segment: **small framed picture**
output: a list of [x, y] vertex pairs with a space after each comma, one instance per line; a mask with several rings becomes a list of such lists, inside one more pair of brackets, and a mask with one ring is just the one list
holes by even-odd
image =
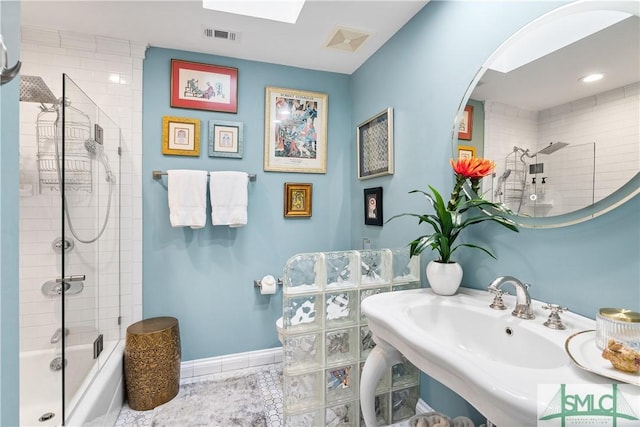
[[166, 155], [200, 156], [200, 120], [179, 117], [163, 116], [162, 146], [162, 153]]
[[312, 217], [312, 183], [284, 183], [284, 217]]
[[208, 150], [208, 156], [213, 157], [242, 158], [243, 154], [243, 123], [230, 121], [209, 121]]
[[237, 113], [237, 95], [238, 69], [236, 68], [172, 59], [171, 64], [171, 89], [170, 103], [171, 107], [203, 110], [232, 113]]
[[460, 121], [458, 129], [458, 139], [467, 140], [472, 140], [473, 115], [473, 106], [467, 104], [464, 109], [463, 114]]
[[358, 179], [367, 179], [394, 173], [393, 140], [393, 108], [387, 108], [357, 126], [357, 161]]
[[476, 147], [463, 145], [458, 145], [458, 159], [468, 159], [476, 156]]
[[382, 187], [364, 189], [364, 221], [366, 225], [383, 226], [383, 210]]

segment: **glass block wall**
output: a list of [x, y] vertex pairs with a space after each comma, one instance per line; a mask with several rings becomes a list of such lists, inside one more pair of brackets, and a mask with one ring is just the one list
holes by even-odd
[[[367, 319], [360, 311], [360, 302], [368, 295], [420, 287], [420, 257], [409, 258], [409, 248], [296, 254], [286, 262], [283, 280], [283, 340], [284, 356], [283, 379], [285, 426], [296, 427], [310, 426], [351, 427], [365, 426], [359, 407], [359, 377], [367, 356], [375, 345], [367, 325]], [[419, 396], [419, 371], [405, 359], [403, 363], [393, 366], [377, 385], [376, 409], [379, 426], [391, 424], [413, 416]]]

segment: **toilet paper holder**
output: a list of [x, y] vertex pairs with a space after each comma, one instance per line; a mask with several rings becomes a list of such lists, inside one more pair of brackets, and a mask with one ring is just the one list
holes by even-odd
[[[261, 288], [262, 286], [262, 279], [257, 279], [259, 280], [254, 280], [254, 287]], [[278, 278], [276, 281], [276, 285], [282, 286], [283, 284], [283, 280], [282, 278]], [[267, 277], [266, 275], [265, 277]]]

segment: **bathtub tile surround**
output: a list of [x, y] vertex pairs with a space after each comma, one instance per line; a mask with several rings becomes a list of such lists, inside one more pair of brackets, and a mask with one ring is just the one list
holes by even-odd
[[[33, 27], [23, 27], [21, 37], [22, 75], [40, 76], [56, 97], [62, 97], [62, 74], [66, 73], [82, 90], [120, 126], [124, 142], [119, 181], [121, 189], [121, 266], [108, 276], [115, 277], [120, 273], [120, 280], [111, 280], [112, 286], [95, 289], [96, 284], [85, 282], [85, 296], [89, 296], [92, 286], [105, 304], [100, 311], [100, 328], [106, 341], [123, 336], [121, 329], [142, 317], [141, 296], [142, 292], [141, 261], [141, 228], [142, 206], [141, 201], [142, 67], [146, 46], [135, 42]], [[51, 247], [52, 240], [60, 236], [60, 195], [58, 191], [39, 187], [37, 162], [36, 119], [40, 109], [37, 103], [20, 102], [20, 184], [23, 191], [20, 200], [20, 329], [21, 351], [51, 349], [50, 337], [60, 325], [59, 305], [56, 298], [46, 298], [40, 291], [41, 284], [60, 275], [60, 255], [55, 253]], [[67, 311], [67, 320], [82, 322], [87, 307], [78, 305], [76, 311]], [[123, 318], [120, 326], [102, 320], [119, 316]], [[77, 244], [71, 254], [77, 256], [83, 249], [81, 244]], [[121, 308], [118, 291], [123, 299]]]

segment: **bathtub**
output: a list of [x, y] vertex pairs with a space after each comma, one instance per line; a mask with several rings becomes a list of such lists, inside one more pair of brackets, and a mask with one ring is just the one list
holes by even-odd
[[[97, 361], [92, 358], [93, 345], [80, 345], [68, 347], [65, 355], [67, 361], [65, 391], [67, 426], [105, 426], [114, 424], [123, 401], [122, 356], [124, 346], [122, 342], [105, 342], [103, 351]], [[52, 371], [49, 366], [51, 362], [56, 356], [56, 351], [53, 349], [24, 352], [20, 354], [20, 426], [59, 426], [63, 424], [61, 395], [62, 389], [62, 376], [60, 371]], [[39, 420], [44, 416], [43, 422]]]

